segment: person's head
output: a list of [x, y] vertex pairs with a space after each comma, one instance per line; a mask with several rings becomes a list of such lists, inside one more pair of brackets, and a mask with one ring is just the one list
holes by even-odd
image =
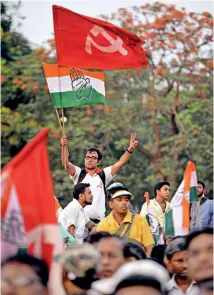
[[163, 263], [165, 250], [166, 249], [166, 245], [165, 244], [163, 245], [158, 245], [154, 246], [151, 252], [151, 258], [153, 259], [160, 264], [164, 266], [164, 261]]
[[27, 254], [21, 254], [23, 255], [18, 255], [8, 258], [1, 266], [1, 295], [7, 295], [11, 294], [16, 295], [44, 295], [48, 294], [47, 291], [47, 286], [49, 274], [48, 267], [44, 261]]
[[175, 238], [168, 244], [166, 248], [165, 253], [167, 260], [166, 266], [169, 272], [170, 273], [174, 274], [181, 279], [187, 280], [187, 260], [186, 241], [186, 237], [180, 236]]
[[93, 245], [86, 243], [82, 244], [72, 244], [67, 247], [61, 255], [54, 258], [63, 265], [63, 284], [65, 289], [68, 294], [73, 293], [71, 292], [77, 293], [84, 290], [89, 290], [93, 281], [95, 281], [97, 277], [97, 272], [99, 268], [100, 260], [101, 257], [99, 253]]
[[115, 189], [113, 194], [112, 192], [110, 196], [111, 198], [109, 202], [109, 207], [116, 213], [122, 215], [126, 215], [129, 209], [130, 204], [130, 200], [131, 200], [134, 198], [132, 194], [126, 188], [119, 186], [117, 186], [116, 192]]
[[187, 237], [186, 245], [188, 254], [188, 273], [192, 280], [194, 280], [199, 284], [204, 281], [213, 279], [213, 228], [207, 228], [202, 230], [201, 230], [190, 233]]
[[93, 196], [91, 191], [90, 188], [90, 184], [88, 183], [79, 183], [75, 185], [73, 191], [73, 195], [74, 199], [78, 200], [79, 202], [83, 207], [87, 205], [91, 205], [93, 200]]
[[161, 182], [157, 183], [154, 187], [154, 192], [155, 198], [158, 197], [162, 199], [163, 200], [167, 200], [169, 198], [170, 192], [170, 183], [166, 181]]
[[197, 188], [198, 197], [200, 197], [204, 194], [205, 190], [205, 183], [201, 181], [198, 181]]
[[96, 148], [89, 148], [87, 152], [85, 158], [85, 168], [91, 170], [95, 169], [99, 166], [101, 162], [102, 156], [101, 152]]
[[139, 260], [144, 259], [147, 257], [145, 252], [142, 246], [133, 242], [127, 242], [124, 249], [124, 254], [126, 262]]
[[125, 264], [125, 260], [124, 251], [125, 243], [123, 239], [118, 236], [114, 235], [111, 236], [102, 238], [96, 245], [97, 250], [99, 251], [102, 257], [101, 259], [100, 268], [98, 275], [100, 279], [111, 277], [124, 262]]
[[145, 259], [126, 263], [120, 267], [116, 273], [110, 278], [97, 281], [92, 284], [92, 290], [102, 294], [129, 295], [129, 294], [136, 295], [140, 294], [149, 295], [158, 295], [162, 294], [165, 290], [165, 284], [169, 279], [169, 275], [164, 267], [151, 260]]
[[97, 232], [93, 234], [88, 235], [85, 239], [84, 242], [86, 242], [92, 244], [97, 244], [102, 238], [111, 237], [111, 234], [105, 231], [100, 231], [98, 232]]
[[164, 237], [165, 241], [165, 244], [168, 245], [174, 238], [174, 236], [166, 236]]

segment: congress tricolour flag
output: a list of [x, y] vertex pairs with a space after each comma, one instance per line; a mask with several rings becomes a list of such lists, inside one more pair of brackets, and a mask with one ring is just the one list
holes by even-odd
[[172, 199], [170, 203], [170, 207], [165, 215], [165, 236], [170, 236], [185, 235], [189, 232], [190, 218], [190, 203], [196, 202], [198, 197], [197, 194], [197, 178], [195, 164], [189, 160], [184, 174], [184, 178], [175, 194]]
[[150, 201], [149, 194], [147, 191], [144, 195], [145, 199], [146, 197], [147, 210], [146, 217], [149, 224], [150, 228], [151, 231], [156, 245], [160, 244], [164, 244], [163, 235], [163, 230], [160, 224], [158, 219], [157, 218], [150, 205]]
[[104, 76], [104, 72], [95, 72], [87, 71], [80, 69], [71, 68], [58, 66], [57, 64], [49, 64], [43, 63], [43, 67], [47, 82], [54, 108], [58, 108], [77, 107], [82, 105], [95, 104], [102, 104], [106, 106], [105, 93]]

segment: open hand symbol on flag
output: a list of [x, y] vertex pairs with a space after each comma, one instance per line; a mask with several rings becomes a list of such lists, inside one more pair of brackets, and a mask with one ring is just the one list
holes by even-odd
[[78, 101], [84, 98], [90, 99], [92, 91], [92, 87], [90, 84], [90, 80], [89, 78], [85, 78], [84, 75], [81, 70], [72, 68], [70, 71], [70, 75], [72, 88], [76, 97], [77, 101]]

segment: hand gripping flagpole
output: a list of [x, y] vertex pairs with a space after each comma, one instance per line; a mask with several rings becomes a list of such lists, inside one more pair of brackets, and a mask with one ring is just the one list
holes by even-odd
[[[66, 165], [68, 161], [68, 149], [66, 144], [66, 147], [63, 147], [63, 164], [66, 171]], [[61, 109], [62, 119], [62, 132], [63, 136], [66, 135], [65, 130], [65, 125], [64, 127], [65, 120], [63, 108]]]

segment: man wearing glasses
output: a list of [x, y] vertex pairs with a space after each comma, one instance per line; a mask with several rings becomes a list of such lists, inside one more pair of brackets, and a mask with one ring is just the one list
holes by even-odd
[[27, 254], [21, 254], [23, 255], [18, 255], [8, 258], [1, 266], [1, 295], [7, 295], [11, 294], [16, 295], [48, 295], [48, 280], [49, 274], [48, 267], [45, 262], [42, 260]]
[[[84, 209], [87, 215], [94, 223], [98, 224], [105, 216], [105, 188], [112, 179], [121, 168], [127, 163], [131, 156], [131, 154], [136, 147], [138, 143], [135, 139], [137, 133], [132, 133], [130, 139], [130, 143], [128, 148], [126, 151], [116, 163], [111, 166], [107, 167], [102, 170], [99, 167], [102, 159], [102, 155], [100, 151], [96, 148], [92, 148], [87, 151], [85, 159], [85, 168], [83, 169], [74, 165], [66, 159], [66, 169], [72, 181], [76, 184], [79, 182], [89, 183], [93, 196], [93, 201], [92, 205], [88, 205]], [[61, 138], [62, 152], [62, 162], [64, 165], [64, 150], [67, 149], [67, 136], [65, 135]]]

